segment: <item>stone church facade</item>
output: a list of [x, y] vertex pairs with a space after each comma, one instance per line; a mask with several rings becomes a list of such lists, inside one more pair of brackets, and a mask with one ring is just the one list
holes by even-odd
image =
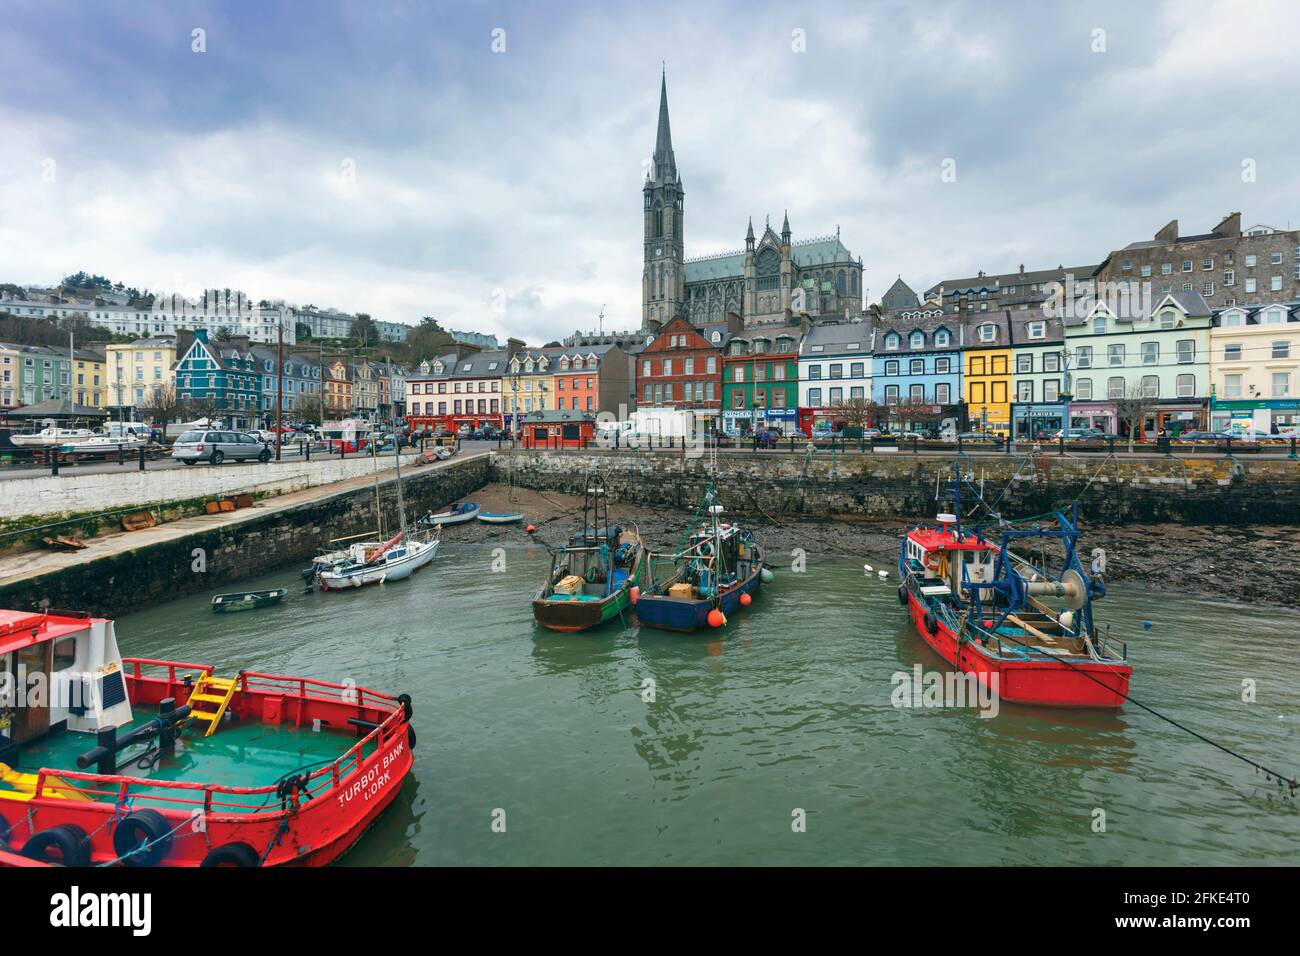
[[697, 327], [724, 322], [727, 314], [739, 314], [746, 328], [787, 325], [797, 316], [861, 315], [864, 265], [843, 244], [838, 235], [793, 241], [787, 213], [779, 236], [768, 222], [761, 237], [756, 237], [750, 220], [743, 251], [686, 259], [684, 253], [684, 190], [672, 147], [665, 78], [662, 83], [655, 149], [643, 189], [644, 220], [643, 329], [651, 333], [679, 314]]

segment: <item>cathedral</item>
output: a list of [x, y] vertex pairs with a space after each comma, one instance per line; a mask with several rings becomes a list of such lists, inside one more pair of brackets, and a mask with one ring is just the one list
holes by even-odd
[[643, 189], [644, 213], [643, 329], [653, 331], [680, 313], [696, 326], [723, 322], [732, 313], [740, 316], [745, 327], [787, 325], [803, 316], [856, 315], [862, 313], [863, 266], [840, 241], [838, 227], [834, 236], [793, 241], [787, 212], [779, 236], [768, 222], [759, 238], [750, 219], [743, 251], [686, 259], [684, 252], [684, 190], [672, 147], [665, 76], [662, 80], [655, 149]]

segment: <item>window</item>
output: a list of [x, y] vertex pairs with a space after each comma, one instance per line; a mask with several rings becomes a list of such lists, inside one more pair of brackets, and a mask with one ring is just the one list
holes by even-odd
[[1285, 397], [1290, 395], [1290, 372], [1274, 372], [1272, 375], [1272, 395], [1275, 397]]
[[1161, 275], [1168, 275], [1172, 273], [1172, 263], [1166, 262], [1161, 264]]
[[664, 377], [673, 375], [673, 359], [664, 359], [662, 363]]
[[1108, 362], [1109, 366], [1114, 367], [1123, 366], [1125, 362], [1125, 348], [1123, 344], [1113, 344], [1108, 347]]
[[745, 381], [745, 370], [744, 366], [738, 365], [733, 368], [733, 382], [742, 383]]
[[863, 362], [853, 362], [850, 367], [850, 377], [855, 378], [860, 378], [865, 376], [865, 367]]
[[1270, 291], [1280, 291], [1282, 287], [1282, 279], [1281, 275], [1273, 275], [1270, 280]]
[[1097, 316], [1092, 321], [1093, 334], [1099, 335], [1105, 333], [1107, 329], [1107, 318], [1104, 316]]
[[1212, 271], [1214, 268], [1214, 262], [1213, 258], [1205, 258], [1202, 262], [1202, 267], [1203, 271]]
[[1042, 354], [1043, 366], [1042, 371], [1047, 372], [1058, 372], [1060, 369], [1060, 357], [1059, 353], [1051, 352], [1046, 352]]
[[1033, 354], [1021, 353], [1016, 356], [1016, 373], [1023, 374], [1033, 373]]
[[[843, 400], [843, 391], [842, 387], [832, 387], [829, 391], [830, 402], [832, 406], [841, 404]], [[779, 395], [783, 396], [784, 392], [775, 392], [773, 396]], [[783, 400], [779, 407], [784, 407]]]
[[[784, 389], [774, 389], [772, 392], [772, 406], [776, 408], [786, 408], [786, 393]], [[842, 389], [831, 389], [831, 400], [833, 404], [841, 400]]]
[[924, 374], [925, 368], [924, 369], [925, 364], [923, 359], [914, 359], [909, 361], [909, 374], [916, 375]]
[[1177, 362], [1180, 364], [1188, 364], [1195, 361], [1195, 340], [1185, 339], [1176, 341], [1176, 348]]
[[909, 390], [909, 397], [911, 401], [919, 403], [924, 401], [924, 384], [911, 384]]
[[945, 405], [950, 403], [950, 385], [947, 383], [938, 383], [935, 387], [935, 400], [936, 404]]
[[830, 379], [839, 379], [843, 377], [843, 367], [841, 363], [832, 363], [830, 366]]
[[1080, 346], [1075, 351], [1075, 366], [1080, 369], [1092, 367], [1092, 348], [1089, 346]]
[[1150, 265], [1142, 265], [1140, 268], [1140, 275], [1143, 277], [1150, 277], [1152, 273], [1152, 269]]
[[651, 376], [651, 361], [647, 359], [643, 360], [642, 367], [642, 376]]
[[1243, 375], [1239, 374], [1228, 374], [1224, 376], [1224, 388], [1223, 392], [1225, 398], [1240, 398], [1242, 393], [1242, 383]]
[[890, 360], [885, 362], [884, 369], [886, 375], [892, 376], [896, 376], [900, 374], [900, 364], [898, 360]]
[[1235, 270], [1229, 269], [1225, 269], [1223, 275], [1223, 283], [1224, 287], [1230, 287], [1234, 285], [1235, 281]]
[[1059, 380], [1053, 379], [1043, 380], [1043, 402], [1054, 402], [1059, 400]]
[[973, 376], [981, 376], [985, 374], [985, 362], [984, 358], [971, 356], [970, 361], [970, 374]]
[[1191, 374], [1179, 374], [1176, 378], [1176, 397], [1185, 398], [1195, 397], [1195, 376]]
[[1156, 398], [1159, 394], [1159, 380], [1158, 376], [1152, 375], [1142, 376], [1140, 384], [1141, 392], [1142, 396], [1146, 398]]
[[1210, 296], [1214, 294], [1215, 290], [1215, 283], [1212, 281], [1203, 282], [1201, 291], [1203, 296]]
[[947, 347], [950, 343], [950, 335], [947, 330], [939, 329], [941, 330], [936, 331], [934, 343], [936, 347]]
[[1026, 327], [1028, 338], [1032, 340], [1045, 338], [1046, 326], [1046, 322], [1036, 321], [1027, 323]]
[[1289, 341], [1276, 341], [1272, 343], [1271, 356], [1274, 359], [1289, 359]]
[[1116, 376], [1108, 378], [1108, 386], [1107, 397], [1111, 399], [1117, 399], [1124, 398], [1125, 394], [1124, 381], [1123, 377]]
[[1087, 401], [1092, 400], [1092, 380], [1089, 378], [1082, 378], [1075, 381], [1075, 396], [1078, 400]]
[[766, 381], [768, 366], [764, 363], [759, 363], [754, 366], [754, 382]]
[[822, 403], [822, 388], [809, 388], [807, 395], [807, 402], [810, 407], [820, 407]]
[[898, 350], [901, 343], [901, 338], [897, 333], [891, 332], [885, 337], [885, 346], [887, 350]]
[[996, 326], [987, 323], [980, 326], [978, 332], [980, 341], [986, 343], [994, 342], [996, 338]]
[[909, 347], [913, 350], [923, 348], [925, 344], [925, 334], [919, 330], [911, 333], [909, 340]]
[[822, 377], [822, 366], [819, 364], [809, 365], [807, 370], [809, 380], [820, 380]]
[[1193, 271], [1194, 265], [1193, 259], [1183, 260], [1182, 269], [1184, 273]]
[[1262, 320], [1262, 324], [1281, 324], [1283, 321], [1283, 310], [1279, 309], [1270, 309], [1265, 311]]
[[1158, 364], [1159, 358], [1159, 345], [1155, 342], [1144, 342], [1141, 346], [1141, 352], [1142, 364], [1147, 365], [1153, 365]]
[[1017, 402], [1033, 402], [1033, 384], [1032, 380], [1021, 380], [1017, 382]]
[[1247, 277], [1245, 281], [1245, 291], [1248, 293], [1255, 293], [1257, 290], [1257, 282], [1255, 277]]
[[1224, 345], [1224, 362], [1235, 362], [1242, 360], [1242, 345], [1238, 342]]
[[899, 386], [895, 385], [887, 385], [884, 390], [885, 400], [885, 404], [899, 404]]
[[717, 370], [716, 356], [708, 356], [706, 363], [706, 372], [709, 374], [715, 374]]
[[1270, 263], [1276, 265], [1281, 264], [1282, 260], [1282, 254], [1279, 252], [1274, 252], [1270, 254]]
[[739, 391], [735, 391], [733, 394], [733, 409], [745, 409], [745, 397], [743, 392]]
[[863, 386], [855, 386], [850, 389], [851, 400], [862, 401], [865, 397], [865, 391]]
[[945, 374], [951, 371], [951, 358], [943, 357], [945, 358], [936, 358], [935, 363], [935, 370], [936, 374]]

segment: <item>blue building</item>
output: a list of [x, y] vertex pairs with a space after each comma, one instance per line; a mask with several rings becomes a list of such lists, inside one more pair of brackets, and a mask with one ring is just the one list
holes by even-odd
[[[284, 352], [283, 376], [279, 383], [282, 388], [282, 406], [284, 419], [295, 421], [298, 407], [304, 398], [321, 395], [321, 376], [317, 353], [291, 352], [287, 348]], [[277, 348], [254, 345], [251, 350], [260, 374], [260, 417], [263, 425], [268, 428], [273, 424], [276, 416], [276, 396], [278, 384], [276, 370]]]
[[889, 420], [893, 426], [933, 425], [963, 428], [961, 376], [961, 322], [956, 316], [946, 316], [940, 307], [920, 305], [883, 316], [876, 329], [871, 381], [873, 402], [889, 408]]
[[252, 428], [259, 424], [262, 386], [257, 360], [250, 350], [247, 337], [235, 337], [227, 342], [211, 342], [206, 329], [195, 330], [193, 340], [176, 362], [176, 392], [179, 399], [236, 429]]

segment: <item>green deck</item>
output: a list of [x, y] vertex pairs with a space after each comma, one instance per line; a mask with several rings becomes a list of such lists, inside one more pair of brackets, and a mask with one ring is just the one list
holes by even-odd
[[[310, 772], [347, 751], [358, 739], [353, 735], [324, 730], [314, 733], [309, 725], [302, 728], [251, 722], [224, 723], [211, 737], [203, 737], [197, 728], [182, 736], [177, 755], [165, 757], [151, 768], [143, 769], [134, 762], [144, 751], [144, 746], [134, 746], [118, 754], [120, 775], [145, 779], [178, 780], [238, 787], [274, 786], [283, 776], [297, 772]], [[95, 735], [61, 731], [21, 748], [17, 770], [31, 774], [44, 767], [56, 771], [77, 769], [76, 757], [96, 746]], [[123, 732], [144, 723], [148, 718], [134, 720]], [[83, 772], [97, 772], [93, 765]]]

